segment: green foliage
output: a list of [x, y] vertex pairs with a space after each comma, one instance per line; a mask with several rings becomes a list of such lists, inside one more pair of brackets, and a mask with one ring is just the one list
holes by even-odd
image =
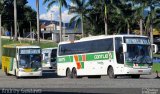
[[[25, 4], [29, 3], [26, 1], [28, 0], [17, 0], [17, 17], [19, 33], [22, 35], [23, 31], [24, 28], [25, 32], [29, 31], [29, 21], [33, 22], [32, 23], [32, 26], [33, 28], [36, 27], [36, 13], [32, 8]], [[14, 28], [13, 30], [14, 24], [14, 6], [13, 4], [14, 0], [1, 0], [0, 5], [0, 13], [2, 13], [2, 25], [5, 29], [10, 30], [12, 26], [13, 33], [12, 31], [13, 34], [14, 32]]]
[[[37, 41], [33, 41], [33, 44], [32, 41], [26, 41], [28, 40], [24, 41], [21, 41], [22, 45], [23, 43], [27, 43], [33, 45], [37, 45], [41, 47], [42, 48], [56, 47], [58, 46], [58, 44], [53, 42], [46, 42], [48, 41], [42, 42], [44, 41], [40, 42], [40, 45]], [[5, 45], [9, 44], [20, 43], [20, 42], [12, 40], [6, 39], [2, 39], [2, 46]]]
[[[153, 23], [153, 27], [155, 28], [159, 28], [160, 24], [159, 16], [160, 12], [155, 10], [158, 10], [159, 8], [158, 6], [160, 5], [159, 0], [148, 0], [150, 1], [144, 0], [90, 0], [86, 1], [86, 2], [89, 7], [90, 11], [85, 13], [83, 12], [87, 9], [83, 7], [83, 11], [77, 11], [77, 9], [83, 6], [80, 6], [80, 1], [84, 1], [82, 0], [71, 0], [71, 1], [75, 3], [73, 7], [69, 9], [72, 10], [73, 13], [82, 14], [82, 13], [85, 15], [83, 23], [84, 25], [84, 30], [87, 35], [91, 34], [94, 35], [100, 34], [104, 34], [105, 27], [106, 26], [103, 24], [107, 22], [108, 26], [108, 34], [114, 34], [127, 33], [127, 29], [128, 30], [132, 33], [134, 33], [133, 30], [138, 29], [141, 27], [145, 29], [145, 31], [149, 31], [150, 26], [151, 22], [151, 16], [149, 15], [145, 15], [144, 17], [143, 11], [144, 13], [144, 9], [151, 8], [151, 6], [153, 6], [151, 11], [149, 11], [152, 15]], [[80, 22], [80, 17], [78, 17], [77, 15], [71, 19], [71, 22]], [[143, 19], [143, 22], [140, 26], [140, 19]], [[108, 20], [106, 22], [104, 19]], [[79, 3], [76, 3], [74, 2], [78, 2]], [[157, 13], [153, 12], [156, 11]]]
[[[159, 9], [160, 4], [160, 0], [70, 0], [72, 3], [72, 5], [67, 5], [67, 0], [43, 0], [43, 4], [47, 4], [48, 9], [50, 9], [52, 5], [57, 4], [59, 5], [59, 10], [63, 7], [65, 7], [69, 9], [69, 13], [72, 13], [76, 15], [71, 19], [70, 23], [75, 23], [76, 28], [77, 27], [81, 24], [83, 24], [84, 31], [86, 35], [90, 34], [95, 35], [104, 34], [105, 30], [105, 23], [107, 23], [108, 30], [108, 34], [114, 34], [127, 33], [127, 30], [130, 30], [130, 32], [141, 27], [145, 30], [142, 30], [149, 33], [151, 27], [159, 29], [160, 27], [160, 16], [159, 18], [160, 11], [160, 7]], [[31, 28], [36, 28], [36, 13], [31, 7], [26, 5], [27, 4], [27, 0], [17, 0], [18, 24], [20, 28], [19, 29], [19, 30], [21, 34], [24, 28], [26, 30], [24, 31], [29, 31], [29, 22], [31, 22], [33, 27]], [[15, 0], [0, 0], [0, 13], [2, 13], [2, 25], [9, 30], [10, 30], [11, 26], [13, 27], [13, 19], [14, 21], [13, 11], [14, 7], [13, 6], [13, 1]], [[150, 9], [149, 14], [144, 16], [143, 11], [144, 13], [144, 9]], [[143, 19], [143, 22], [140, 26], [140, 20], [142, 21]], [[83, 23], [81, 23], [82, 21], [81, 21], [83, 17]], [[60, 11], [60, 15], [61, 15], [61, 11]], [[61, 18], [60, 21], [62, 20]]]
[[160, 72], [160, 63], [154, 63], [152, 67], [152, 71], [155, 72], [157, 71]]

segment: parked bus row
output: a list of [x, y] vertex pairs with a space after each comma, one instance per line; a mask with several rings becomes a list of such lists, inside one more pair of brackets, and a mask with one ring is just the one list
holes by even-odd
[[40, 50], [42, 49], [38, 46], [24, 45], [23, 44], [17, 45], [7, 45], [3, 46], [2, 66], [2, 70], [8, 75], [9, 74], [15, 75], [16, 77], [31, 76], [42, 76], [42, 67], [55, 68], [57, 71], [57, 75], [60, 76], [65, 76], [69, 78], [75, 78], [87, 76], [88, 77], [97, 77], [99, 78], [104, 75], [108, 75], [111, 78], [117, 78], [117, 76], [129, 75], [133, 78], [139, 78], [141, 74], [142, 75], [146, 75], [151, 74], [152, 67], [153, 61], [152, 63], [153, 53], [156, 53], [158, 49], [157, 45], [151, 43], [149, 38], [145, 36], [133, 35], [111, 35], [109, 36], [103, 35], [101, 36], [96, 36], [84, 38], [80, 39], [81, 40], [63, 42], [59, 43], [57, 48], [47, 48]]

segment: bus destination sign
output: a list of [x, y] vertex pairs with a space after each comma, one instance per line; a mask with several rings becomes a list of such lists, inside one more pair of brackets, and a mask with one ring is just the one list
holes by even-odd
[[40, 54], [40, 49], [20, 49], [20, 54]]
[[125, 41], [127, 44], [142, 44], [149, 45], [150, 43], [149, 39], [145, 38], [126, 38]]

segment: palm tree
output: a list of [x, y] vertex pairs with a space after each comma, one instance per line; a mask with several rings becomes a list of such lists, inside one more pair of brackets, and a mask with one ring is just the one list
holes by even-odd
[[74, 5], [70, 6], [69, 7], [69, 14], [73, 14], [71, 13], [76, 14], [78, 15], [75, 15], [72, 19], [71, 17], [70, 23], [74, 23], [72, 22], [76, 21], [76, 23], [75, 27], [78, 28], [79, 24], [81, 23], [82, 37], [84, 37], [84, 33], [83, 22], [84, 17], [88, 18], [87, 17], [87, 15], [90, 10], [89, 8], [88, 10], [89, 4], [89, 3], [85, 1], [87, 0], [71, 0]]
[[[43, 4], [46, 4], [47, 3], [48, 5], [47, 7], [48, 7], [49, 10], [53, 4], [58, 3], [59, 4], [59, 16], [60, 16], [59, 24], [60, 24], [60, 43], [62, 41], [62, 10], [61, 9], [63, 6], [67, 8], [67, 3], [66, 0], [45, 0], [43, 1]], [[47, 2], [48, 2], [48, 3]]]
[[121, 5], [120, 15], [120, 19], [122, 19], [118, 22], [122, 22], [118, 24], [120, 24], [120, 28], [119, 26], [120, 30], [122, 28], [126, 28], [127, 26], [127, 34], [130, 34], [131, 30], [131, 25], [136, 22], [134, 21], [133, 17], [134, 19], [134, 14], [133, 16], [134, 12], [132, 9], [131, 4], [127, 4], [125, 3]]
[[119, 13], [117, 12], [119, 12], [119, 8], [115, 5], [117, 5], [122, 2], [118, 0], [91, 0], [91, 1], [96, 3], [97, 5], [100, 4], [100, 6], [98, 8], [102, 9], [104, 14], [104, 18], [105, 28], [105, 35], [109, 34], [108, 33], [108, 24], [109, 12], [112, 10], [117, 10], [115, 12]]
[[150, 34], [151, 43], [153, 43], [153, 23], [155, 19], [157, 14], [156, 13], [157, 7], [159, 7], [160, 6], [160, 2], [159, 4], [160, 0], [149, 0], [148, 2], [147, 0], [147, 5], [150, 10], [149, 14], [147, 18], [146, 24], [146, 28], [149, 28]]
[[136, 16], [134, 18], [139, 20], [139, 21], [138, 24], [139, 22], [140, 31], [140, 35], [143, 35], [143, 21], [144, 17], [143, 12], [144, 14], [144, 9], [146, 8], [147, 4], [146, 0], [124, 0], [127, 2], [128, 1], [132, 3], [132, 7], [135, 12], [134, 16]]
[[[24, 8], [24, 15], [27, 22], [25, 25], [27, 24], [29, 26], [30, 29], [29, 30], [30, 31], [30, 35], [32, 30], [32, 27], [36, 28], [36, 23], [35, 23], [36, 22], [36, 12], [30, 6], [25, 6], [25, 8]], [[28, 27], [25, 26], [26, 28], [25, 29], [28, 29]], [[29, 25], [28, 24], [29, 24]], [[31, 36], [31, 35], [30, 36]]]

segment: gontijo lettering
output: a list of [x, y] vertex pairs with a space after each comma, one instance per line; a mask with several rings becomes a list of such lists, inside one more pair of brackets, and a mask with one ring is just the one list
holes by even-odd
[[112, 54], [110, 53], [106, 53], [104, 54], [99, 54], [94, 56], [94, 59], [112, 59]]

